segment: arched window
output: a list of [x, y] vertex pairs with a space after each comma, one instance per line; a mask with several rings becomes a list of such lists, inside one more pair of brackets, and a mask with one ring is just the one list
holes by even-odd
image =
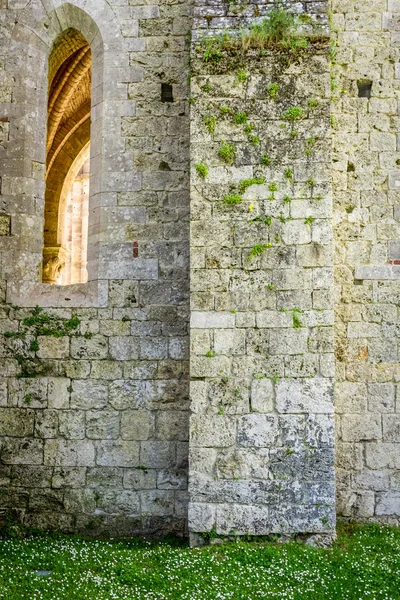
[[91, 49], [86, 39], [77, 31], [71, 28], [63, 32], [55, 43], [49, 58], [48, 116], [46, 154], [46, 177], [43, 262], [42, 267], [42, 281], [46, 283], [66, 285], [76, 283], [86, 283], [87, 277], [88, 217], [89, 185], [92, 59]]

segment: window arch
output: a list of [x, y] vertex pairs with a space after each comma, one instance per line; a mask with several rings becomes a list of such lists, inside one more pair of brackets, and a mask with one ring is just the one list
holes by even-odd
[[48, 111], [46, 153], [46, 177], [42, 279], [44, 283], [60, 284], [83, 283], [87, 282], [87, 261], [90, 135], [92, 62], [92, 53], [89, 44], [83, 35], [73, 28], [69, 28], [60, 35], [54, 45], [49, 58], [48, 87]]

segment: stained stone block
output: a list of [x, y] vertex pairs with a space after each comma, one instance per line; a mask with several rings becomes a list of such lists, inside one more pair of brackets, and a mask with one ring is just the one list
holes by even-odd
[[60, 409], [68, 409], [70, 400], [70, 390], [71, 384], [70, 379], [64, 378], [48, 378], [48, 404], [49, 408]]
[[35, 411], [35, 436], [41, 438], [53, 438], [57, 437], [58, 432], [59, 418], [59, 411], [52, 409], [47, 410]]
[[67, 439], [85, 439], [85, 415], [84, 411], [76, 410], [68, 410], [64, 411], [58, 411], [59, 423], [59, 432], [61, 436]]
[[100, 409], [106, 407], [108, 400], [108, 388], [106, 384], [96, 381], [75, 380], [72, 384], [71, 401], [71, 409]]
[[298, 380], [283, 380], [279, 381], [276, 387], [276, 407], [279, 412], [284, 413], [333, 413], [333, 383], [331, 379], [322, 379]]
[[154, 416], [147, 411], [141, 410], [131, 410], [124, 410], [121, 416], [121, 435], [122, 439], [131, 440], [146, 440], [154, 435]]
[[236, 435], [236, 422], [235, 418], [221, 415], [214, 415], [212, 419], [204, 415], [192, 415], [190, 421], [191, 443], [193, 447], [227, 447], [231, 446], [235, 443]]
[[34, 421], [34, 411], [28, 409], [6, 408], [0, 408], [0, 435], [21, 438], [28, 436], [33, 435]]
[[139, 465], [139, 443], [134, 441], [127, 441], [101, 440], [96, 443], [96, 463], [98, 466], [121, 467], [134, 467]]
[[71, 339], [71, 357], [78, 359], [90, 358], [95, 359], [105, 359], [108, 355], [108, 342], [106, 337], [98, 335], [95, 335], [89, 339], [79, 337]]
[[146, 468], [170, 468], [176, 466], [176, 446], [173, 442], [163, 441], [143, 441], [140, 445], [140, 466]]
[[265, 378], [263, 379], [253, 380], [251, 387], [251, 409], [253, 412], [264, 413], [272, 412], [273, 408], [273, 386], [271, 380]]
[[65, 466], [94, 466], [95, 456], [95, 451], [93, 443], [91, 441], [83, 440], [73, 440], [54, 439], [50, 440], [46, 440], [44, 450], [44, 465]]
[[14, 464], [37, 465], [43, 464], [43, 441], [41, 440], [28, 438], [23, 439], [13, 438], [3, 438], [2, 455], [2, 462], [5, 464]]
[[69, 348], [70, 338], [65, 336], [58, 338], [39, 336], [38, 339], [39, 349], [37, 352], [37, 356], [42, 359], [56, 359], [67, 358], [69, 355]]
[[150, 491], [144, 491], [140, 493], [141, 503], [145, 508], [143, 512], [145, 515], [162, 516], [168, 516], [173, 514], [174, 510], [174, 491], [158, 490], [152, 490]]
[[344, 441], [369, 441], [382, 439], [382, 431], [381, 416], [373, 414], [366, 414], [362, 415], [347, 415], [342, 421], [342, 435]]
[[271, 415], [252, 414], [241, 417], [238, 423], [238, 432], [237, 437], [239, 446], [258, 447], [268, 447], [273, 446], [279, 433], [277, 420], [275, 416]]

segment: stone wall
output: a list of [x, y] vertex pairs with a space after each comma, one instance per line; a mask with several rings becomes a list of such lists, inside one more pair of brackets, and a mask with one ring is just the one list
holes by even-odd
[[[189, 200], [188, 157], [189, 123], [187, 99], [188, 42], [190, 2], [162, 2], [146, 5], [128, 0], [10, 1], [0, 3], [0, 165], [1, 185], [0, 208], [0, 372], [2, 376], [0, 387], [0, 509], [13, 508], [27, 525], [93, 534], [130, 535], [138, 532], [184, 534], [187, 520], [188, 391], [188, 270]], [[65, 287], [40, 284], [43, 237], [45, 148], [47, 111], [47, 61], [54, 42], [61, 33], [72, 26], [90, 42], [93, 58], [88, 283]], [[171, 86], [173, 102], [163, 102], [162, 85]]]
[[400, 288], [400, 191], [399, 98], [400, 82], [400, 2], [396, 0], [372, 0], [364, 1], [332, 0], [332, 34], [336, 43], [333, 54], [334, 63], [332, 84], [334, 129], [333, 179], [335, 192], [336, 278], [336, 401], [338, 417], [337, 426], [337, 460], [338, 514], [346, 519], [369, 520], [399, 523], [400, 511], [399, 296]]
[[195, 544], [199, 534], [331, 533], [335, 523], [333, 395], [333, 263], [330, 174], [330, 83], [327, 44], [290, 58], [278, 53], [224, 56], [219, 62], [204, 62], [200, 49], [192, 61], [191, 96], [191, 394], [190, 487], [189, 527]]

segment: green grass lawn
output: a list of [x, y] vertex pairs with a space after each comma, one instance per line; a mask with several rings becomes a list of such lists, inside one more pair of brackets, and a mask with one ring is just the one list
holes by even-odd
[[[266, 598], [285, 600], [400, 600], [400, 530], [386, 527], [367, 526], [343, 528], [334, 547], [329, 550], [319, 550], [296, 543], [284, 544], [239, 542], [193, 549], [180, 542], [151, 543], [137, 540], [126, 542], [91, 541], [59, 535], [34, 536], [23, 539], [0, 539], [0, 598], [10, 600], [115, 600], [171, 600], [175, 599], [198, 600], [253, 600]], [[37, 570], [52, 571], [47, 577], [36, 574]]]

